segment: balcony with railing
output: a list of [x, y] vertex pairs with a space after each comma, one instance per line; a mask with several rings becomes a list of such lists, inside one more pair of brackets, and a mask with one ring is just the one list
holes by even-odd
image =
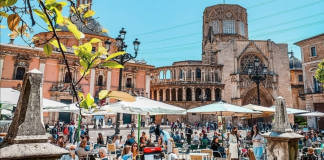
[[304, 90], [299, 90], [299, 97], [303, 100], [305, 100], [305, 95], [308, 94], [322, 94], [324, 93], [324, 89], [323, 85], [319, 85], [316, 87], [312, 88], [308, 88]]

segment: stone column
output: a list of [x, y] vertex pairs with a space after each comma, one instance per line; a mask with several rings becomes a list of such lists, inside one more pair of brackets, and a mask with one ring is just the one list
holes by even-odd
[[156, 96], [157, 101], [160, 101], [160, 92], [159, 91], [161, 90], [157, 89], [157, 98]]
[[170, 101], [172, 101], [172, 88], [168, 89], [170, 90], [169, 97], [170, 97]]
[[145, 88], [147, 93], [146, 97], [147, 95], [147, 98], [150, 98], [151, 94], [150, 96], [150, 76], [148, 72], [146, 75], [146, 79]]
[[166, 89], [163, 89], [163, 101], [166, 101]]
[[[106, 90], [110, 91], [111, 89], [111, 69], [108, 69], [107, 72], [106, 89]], [[110, 103], [109, 102], [109, 98], [106, 98], [106, 102]]]
[[186, 88], [184, 87], [182, 87], [182, 100], [186, 99]]
[[195, 82], [196, 80], [196, 76], [194, 71], [193, 73], [193, 78]]
[[196, 101], [195, 96], [195, 92], [194, 87], [191, 87], [192, 93], [192, 101]]
[[178, 101], [178, 89], [176, 87], [176, 101]]
[[95, 78], [95, 69], [91, 69], [90, 78], [90, 93], [94, 98], [94, 92]]
[[212, 87], [211, 92], [211, 100], [214, 101], [215, 101], [215, 87]]
[[[137, 89], [137, 82], [136, 84], [137, 80], [137, 74], [134, 74], [134, 84], [133, 84], [135, 89], [136, 87]], [[126, 84], [125, 85], [126, 87]]]

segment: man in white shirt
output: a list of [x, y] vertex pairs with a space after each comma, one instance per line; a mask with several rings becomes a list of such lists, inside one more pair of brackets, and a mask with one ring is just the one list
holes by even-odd
[[164, 118], [161, 119], [161, 124], [164, 125]]

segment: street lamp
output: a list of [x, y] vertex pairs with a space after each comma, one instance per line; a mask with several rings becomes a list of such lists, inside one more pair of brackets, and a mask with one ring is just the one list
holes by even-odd
[[[137, 56], [140, 43], [137, 38], [136, 38], [134, 42], [133, 42], [135, 54], [135, 56], [130, 55], [132, 54], [126, 53], [124, 54], [116, 57], [112, 59], [122, 65], [131, 60], [136, 58]], [[115, 38], [116, 42], [116, 46], [118, 47], [118, 52], [126, 52], [127, 45], [124, 43], [126, 32], [123, 27], [122, 30], [121, 29], [117, 38]], [[122, 91], [122, 74], [123, 70], [124, 69], [120, 68], [119, 77], [119, 85], [118, 90], [121, 91]], [[120, 113], [117, 114], [117, 119], [115, 132], [117, 132], [114, 134], [119, 134], [119, 124]], [[108, 39], [105, 42], [105, 47], [109, 53], [109, 50], [110, 52], [112, 42]], [[117, 130], [118, 127], [118, 132]]]
[[259, 59], [255, 59], [254, 62], [254, 66], [249, 66], [248, 68], [248, 72], [249, 78], [257, 84], [257, 89], [258, 103], [259, 107], [260, 105], [260, 95], [259, 84], [266, 79], [267, 71], [267, 67], [265, 66], [264, 65], [261, 69], [259, 65], [260, 65]]

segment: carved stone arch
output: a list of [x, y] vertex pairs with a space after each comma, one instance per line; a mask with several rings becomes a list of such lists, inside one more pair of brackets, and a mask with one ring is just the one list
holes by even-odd
[[207, 21], [209, 22], [213, 20], [219, 20], [219, 18], [217, 17], [219, 17], [216, 11], [212, 10], [208, 16], [208, 17]]
[[245, 55], [245, 54], [252, 53], [256, 53], [261, 55], [261, 58], [262, 56], [264, 60], [268, 61], [268, 59], [265, 55], [261, 50], [262, 49], [260, 49], [253, 43], [255, 42], [251, 40], [249, 43], [240, 54], [237, 58], [238, 60], [242, 58], [241, 57]]
[[[236, 14], [233, 10], [229, 9], [224, 12], [223, 13], [223, 18], [227, 20], [237, 20], [237, 15]], [[232, 15], [229, 17], [227, 13], [230, 12]]]
[[24, 73], [26, 73], [29, 69], [30, 63], [32, 60], [28, 54], [26, 55], [17, 54], [19, 55], [15, 57], [13, 57], [14, 63], [14, 70], [13, 79], [17, 79], [21, 80], [23, 79]]
[[[241, 96], [242, 98], [242, 105], [252, 104], [256, 104], [257, 106], [257, 88], [255, 84], [253, 84], [250, 89], [246, 90]], [[260, 98], [261, 106], [271, 107], [274, 103], [274, 98], [261, 84], [260, 87]]]

